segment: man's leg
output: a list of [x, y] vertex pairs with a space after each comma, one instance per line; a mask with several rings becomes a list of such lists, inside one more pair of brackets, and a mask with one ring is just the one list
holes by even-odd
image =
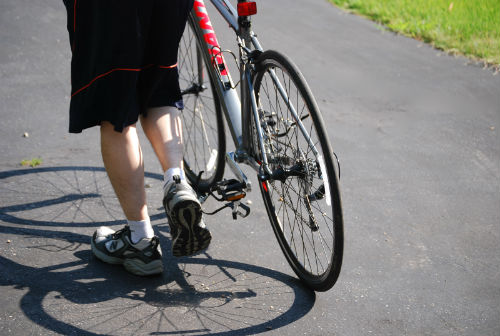
[[135, 125], [130, 126], [124, 129], [121, 133], [115, 131], [113, 125], [108, 122], [102, 122], [101, 129], [101, 150], [104, 164], [112, 185], [118, 198], [132, 233], [131, 234], [132, 242], [135, 243], [144, 238], [152, 238], [154, 234], [148, 214], [144, 184], [144, 167], [142, 153]]
[[182, 126], [179, 109], [173, 107], [150, 108], [147, 112], [147, 117], [141, 116], [141, 124], [154, 149], [164, 171], [164, 197], [163, 202], [168, 218], [173, 242], [172, 247], [174, 256], [180, 256], [191, 255], [207, 248], [211, 240], [211, 236], [202, 220], [201, 205], [194, 191], [185, 180], [183, 169], [183, 161]]
[[164, 172], [171, 168], [183, 168], [183, 159], [182, 128], [180, 112], [177, 108], [168, 106], [166, 107], [150, 108], [147, 112], [147, 117], [141, 116], [141, 125], [153, 148], [159, 160]]
[[112, 124], [108, 122], [101, 122], [101, 150], [104, 164], [112, 185], [127, 219], [128, 226], [117, 232], [107, 227], [101, 227], [94, 233], [91, 244], [93, 253], [100, 259], [110, 264], [123, 264], [128, 271], [138, 275], [148, 275], [161, 273], [163, 269], [161, 252], [158, 238], [154, 236], [147, 210], [146, 197], [144, 186], [144, 169], [143, 160], [135, 125], [125, 128], [122, 133], [116, 132]]
[[129, 220], [138, 221], [147, 219], [148, 215], [144, 185], [144, 167], [142, 154], [135, 125], [127, 127], [121, 133], [114, 130], [114, 126], [110, 123], [105, 121], [101, 125], [101, 151], [105, 167], [112, 185], [118, 198], [127, 219]]

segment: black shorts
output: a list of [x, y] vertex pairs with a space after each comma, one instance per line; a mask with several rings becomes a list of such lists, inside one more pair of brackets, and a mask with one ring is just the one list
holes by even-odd
[[189, 12], [193, 5], [194, 0], [64, 0], [68, 16], [68, 28], [72, 50], [71, 75], [70, 132], [78, 133], [86, 128], [98, 125], [103, 121], [110, 121], [114, 126], [115, 130], [120, 131], [125, 127], [136, 123], [140, 114], [145, 113], [148, 107], [173, 106], [182, 107], [182, 98], [179, 87], [177, 65], [177, 54], [179, 42], [184, 30]]

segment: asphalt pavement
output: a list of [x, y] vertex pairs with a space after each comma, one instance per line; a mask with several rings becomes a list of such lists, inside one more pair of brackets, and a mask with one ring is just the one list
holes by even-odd
[[[253, 25], [264, 47], [285, 52], [298, 64], [311, 86], [323, 114], [335, 150], [341, 161], [341, 182], [345, 223], [345, 254], [343, 268], [337, 284], [327, 293], [313, 293], [301, 285], [284, 259], [273, 236], [258, 191], [251, 192], [252, 214], [246, 219], [233, 221], [228, 213], [206, 219], [215, 239], [206, 253], [192, 258], [173, 259], [170, 250], [170, 237], [161, 205], [160, 168], [146, 139], [141, 135], [146, 164], [149, 210], [163, 248], [166, 271], [162, 277], [142, 278], [128, 274], [122, 267], [105, 265], [90, 254], [90, 236], [99, 225], [123, 226], [123, 216], [102, 167], [97, 128], [73, 136], [68, 133], [70, 51], [62, 0], [1, 0], [0, 7], [0, 335], [317, 335], [500, 335], [500, 74], [466, 58], [449, 55], [420, 42], [386, 31], [383, 27], [335, 8], [325, 0], [261, 1]], [[223, 48], [234, 48], [234, 39], [223, 22], [213, 20]], [[41, 158], [42, 164], [35, 168], [21, 166], [21, 161]], [[209, 6], [211, 17], [217, 15]]]

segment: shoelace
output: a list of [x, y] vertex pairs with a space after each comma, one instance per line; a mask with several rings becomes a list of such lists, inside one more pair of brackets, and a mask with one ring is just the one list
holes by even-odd
[[123, 236], [124, 231], [129, 230], [128, 227], [124, 227], [126, 228], [123, 228], [117, 231], [112, 234], [112, 239], [115, 240], [121, 238], [122, 234]]
[[[153, 236], [150, 241], [150, 245], [143, 250], [143, 251], [149, 248], [150, 248], [154, 251], [157, 247], [159, 244], [159, 239], [157, 236]], [[125, 231], [129, 230], [128, 226], [123, 228], [117, 231], [112, 234], [112, 240], [122, 239], [121, 238], [121, 237]], [[136, 248], [132, 245], [132, 244], [128, 245], [133, 248], [138, 251], [140, 251]]]

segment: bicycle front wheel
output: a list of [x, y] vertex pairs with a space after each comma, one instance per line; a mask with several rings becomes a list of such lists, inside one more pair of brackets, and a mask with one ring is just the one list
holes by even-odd
[[[341, 203], [336, 166], [333, 162], [333, 153], [319, 109], [303, 76], [294, 64], [286, 57], [274, 51], [266, 51], [259, 57], [254, 82], [259, 118], [268, 165], [273, 174], [269, 179], [260, 183], [260, 188], [273, 229], [281, 248], [294, 271], [309, 287], [317, 291], [325, 291], [331, 288], [337, 280], [341, 268], [343, 249], [343, 224]], [[255, 122], [252, 128], [255, 152], [261, 152], [257, 140]], [[262, 159], [262, 155], [257, 155], [257, 159]]]
[[207, 60], [196, 24], [191, 14], [180, 43], [178, 52], [179, 66], [179, 83], [184, 102], [184, 107], [182, 114], [184, 157], [184, 169], [188, 179], [195, 189], [200, 192], [205, 192], [216, 182], [222, 179], [224, 170], [225, 136], [223, 118], [220, 102], [216, 92], [214, 78], [210, 74], [210, 65]]

